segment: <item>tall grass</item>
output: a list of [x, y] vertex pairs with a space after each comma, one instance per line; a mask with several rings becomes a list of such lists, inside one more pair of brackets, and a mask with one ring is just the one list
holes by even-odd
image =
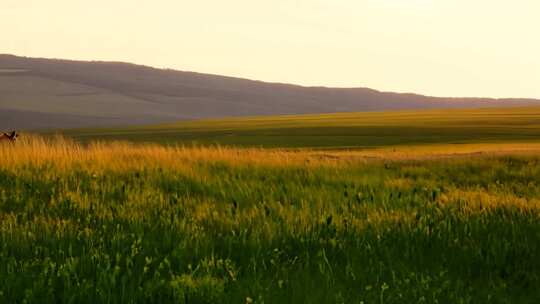
[[28, 137], [15, 145], [0, 145], [0, 302], [97, 303], [138, 302], [213, 303], [537, 303], [540, 299], [540, 200], [540, 158], [533, 155], [479, 155], [449, 158], [413, 157], [392, 157], [393, 151], [380, 152], [374, 160], [361, 153], [241, 149], [217, 147], [166, 147], [113, 142], [81, 145], [63, 138]]

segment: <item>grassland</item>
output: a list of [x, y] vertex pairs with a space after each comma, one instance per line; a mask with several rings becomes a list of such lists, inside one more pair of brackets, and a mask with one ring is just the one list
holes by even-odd
[[540, 107], [525, 107], [523, 108], [452, 110], [401, 111], [373, 113], [355, 113], [239, 118], [193, 121], [161, 125], [116, 129], [80, 129], [61, 132], [80, 141], [105, 140], [127, 140], [135, 142], [151, 142], [174, 145], [180, 143], [188, 145], [194, 143], [205, 145], [214, 144], [255, 147], [320, 148], [366, 148], [402, 145], [476, 143], [540, 142]]
[[382, 148], [368, 151], [322, 151], [219, 147], [167, 147], [162, 145], [109, 142], [81, 145], [63, 138], [26, 137], [16, 145], [0, 145], [0, 303], [7, 303], [298, 303], [538, 303], [540, 299], [540, 157], [523, 144], [469, 145], [453, 152], [447, 146]]

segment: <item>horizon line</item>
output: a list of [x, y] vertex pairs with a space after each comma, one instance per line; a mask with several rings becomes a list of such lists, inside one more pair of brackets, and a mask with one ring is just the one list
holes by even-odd
[[67, 61], [74, 62], [95, 63], [118, 64], [124, 64], [158, 70], [170, 71], [197, 74], [218, 77], [230, 78], [235, 79], [269, 84], [293, 86], [305, 88], [317, 88], [332, 89], [357, 90], [361, 89], [374, 91], [380, 93], [390, 93], [406, 95], [415, 95], [419, 97], [436, 98], [461, 99], [491, 99], [495, 101], [510, 100], [523, 100], [536, 101], [540, 102], [540, 97], [499, 97], [477, 96], [465, 96], [461, 95], [447, 96], [440, 96], [408, 91], [390, 90], [383, 90], [360, 86], [338, 86], [316, 85], [311, 85], [295, 83], [291, 83], [276, 81], [269, 81], [241, 76], [235, 76], [219, 74], [208, 72], [202, 72], [186, 70], [170, 67], [158, 66], [142, 63], [119, 60], [98, 59], [68, 58], [46, 57], [37, 57], [7, 53], [0, 53], [0, 56], [10, 56], [20, 58], [44, 60]]

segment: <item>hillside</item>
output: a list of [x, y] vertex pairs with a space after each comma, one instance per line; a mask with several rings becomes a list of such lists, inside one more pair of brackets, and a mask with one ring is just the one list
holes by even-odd
[[419, 95], [382, 92], [365, 88], [355, 88], [345, 89], [301, 86], [263, 82], [229, 77], [161, 69], [119, 62], [91, 62], [30, 58], [7, 55], [0, 55], [0, 129], [23, 129], [93, 127], [158, 123], [192, 119], [238, 116], [295, 114], [413, 109], [480, 107], [529, 105], [540, 101], [529, 99], [438, 98]]
[[94, 140], [125, 140], [137, 142], [153, 142], [165, 144], [215, 144], [241, 146], [335, 148], [357, 148], [425, 144], [485, 143], [540, 142], [540, 107], [517, 107], [515, 108], [498, 108], [435, 110], [415, 110], [399, 111], [321, 114], [272, 116], [191, 121], [147, 126], [98, 129], [76, 129], [63, 131], [64, 134], [83, 142]]

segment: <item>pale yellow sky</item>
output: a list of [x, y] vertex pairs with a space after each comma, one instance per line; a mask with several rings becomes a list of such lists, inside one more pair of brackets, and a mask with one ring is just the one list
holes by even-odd
[[388, 91], [411, 92], [442, 96], [540, 97], [540, 0], [260, 0], [145, 0], [0, 0], [0, 52], [26, 56], [92, 60], [107, 60], [124, 61], [162, 67], [280, 82], [345, 87], [368, 87]]

